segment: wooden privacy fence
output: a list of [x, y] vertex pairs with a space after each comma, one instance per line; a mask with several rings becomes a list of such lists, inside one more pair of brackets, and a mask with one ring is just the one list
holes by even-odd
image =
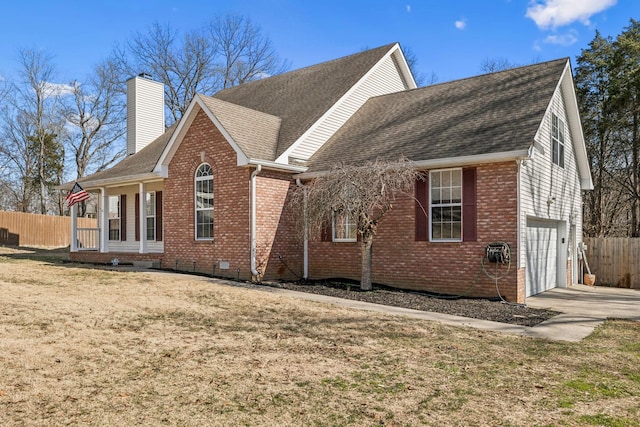
[[[42, 215], [18, 212], [12, 212], [0, 211], [0, 245], [5, 245], [31, 247], [44, 247], [53, 248], [69, 246], [71, 235], [71, 218], [69, 217]], [[78, 218], [78, 228], [93, 228], [97, 227], [97, 220], [88, 218]]]
[[586, 254], [587, 260], [591, 269], [592, 273], [596, 275], [596, 284], [627, 288], [640, 289], [640, 238], [601, 238], [585, 237], [584, 241], [588, 248]]

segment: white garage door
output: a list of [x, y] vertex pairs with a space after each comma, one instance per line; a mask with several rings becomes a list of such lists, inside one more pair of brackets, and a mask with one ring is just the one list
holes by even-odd
[[526, 281], [526, 296], [530, 296], [547, 290], [557, 286], [557, 247], [558, 233], [557, 224], [553, 222], [535, 219], [527, 219], [527, 250]]

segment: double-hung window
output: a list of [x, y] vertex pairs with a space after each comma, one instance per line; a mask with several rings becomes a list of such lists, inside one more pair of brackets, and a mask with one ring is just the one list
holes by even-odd
[[432, 241], [462, 241], [462, 169], [448, 169], [446, 170], [438, 170], [430, 172], [430, 190], [431, 188], [430, 201], [431, 212], [430, 219], [430, 236]]
[[156, 192], [146, 192], [146, 239], [150, 241], [156, 240]]
[[354, 215], [345, 210], [344, 210], [334, 212], [333, 219], [333, 241], [338, 242], [355, 242], [357, 239], [357, 224]]
[[195, 231], [197, 240], [209, 240], [213, 239], [214, 222], [214, 204], [213, 181], [213, 170], [209, 164], [204, 163], [197, 169], [195, 177]]
[[559, 118], [556, 114], [552, 114], [552, 159], [553, 163], [563, 168], [564, 168], [565, 139], [565, 124], [563, 120]]
[[120, 223], [121, 219], [120, 200], [120, 196], [116, 195], [117, 196], [109, 196], [108, 216], [109, 216], [108, 222], [109, 224], [109, 241], [120, 241], [121, 237], [120, 233], [121, 227]]

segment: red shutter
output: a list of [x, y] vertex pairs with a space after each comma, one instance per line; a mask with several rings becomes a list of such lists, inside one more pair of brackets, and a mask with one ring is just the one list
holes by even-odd
[[156, 241], [162, 241], [163, 237], [163, 215], [162, 217], [163, 212], [162, 207], [163, 207], [162, 202], [162, 191], [157, 191], [156, 194]]
[[126, 231], [127, 217], [126, 212], [127, 214], [126, 201], [126, 195], [120, 195], [120, 241], [127, 241]]
[[477, 241], [477, 210], [476, 203], [477, 199], [476, 192], [476, 180], [476, 167], [464, 168], [462, 172], [463, 198], [463, 206], [462, 210], [463, 224], [463, 241]]
[[135, 241], [139, 241], [140, 239], [140, 223], [139, 225], [140, 217], [140, 211], [139, 207], [140, 201], [140, 194], [136, 192], [135, 197]]
[[423, 179], [417, 179], [415, 185], [415, 241], [428, 241], [428, 185], [428, 175], [424, 174]]

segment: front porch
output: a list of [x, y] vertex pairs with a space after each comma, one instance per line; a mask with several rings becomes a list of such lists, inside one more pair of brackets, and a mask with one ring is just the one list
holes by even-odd
[[70, 253], [73, 260], [92, 262], [109, 262], [115, 258], [145, 261], [161, 259], [164, 252], [162, 205], [162, 182], [153, 182], [114, 187], [101, 187], [97, 189], [89, 189], [85, 190], [98, 196], [96, 209], [97, 227], [78, 227], [77, 204], [71, 207], [71, 231]]

